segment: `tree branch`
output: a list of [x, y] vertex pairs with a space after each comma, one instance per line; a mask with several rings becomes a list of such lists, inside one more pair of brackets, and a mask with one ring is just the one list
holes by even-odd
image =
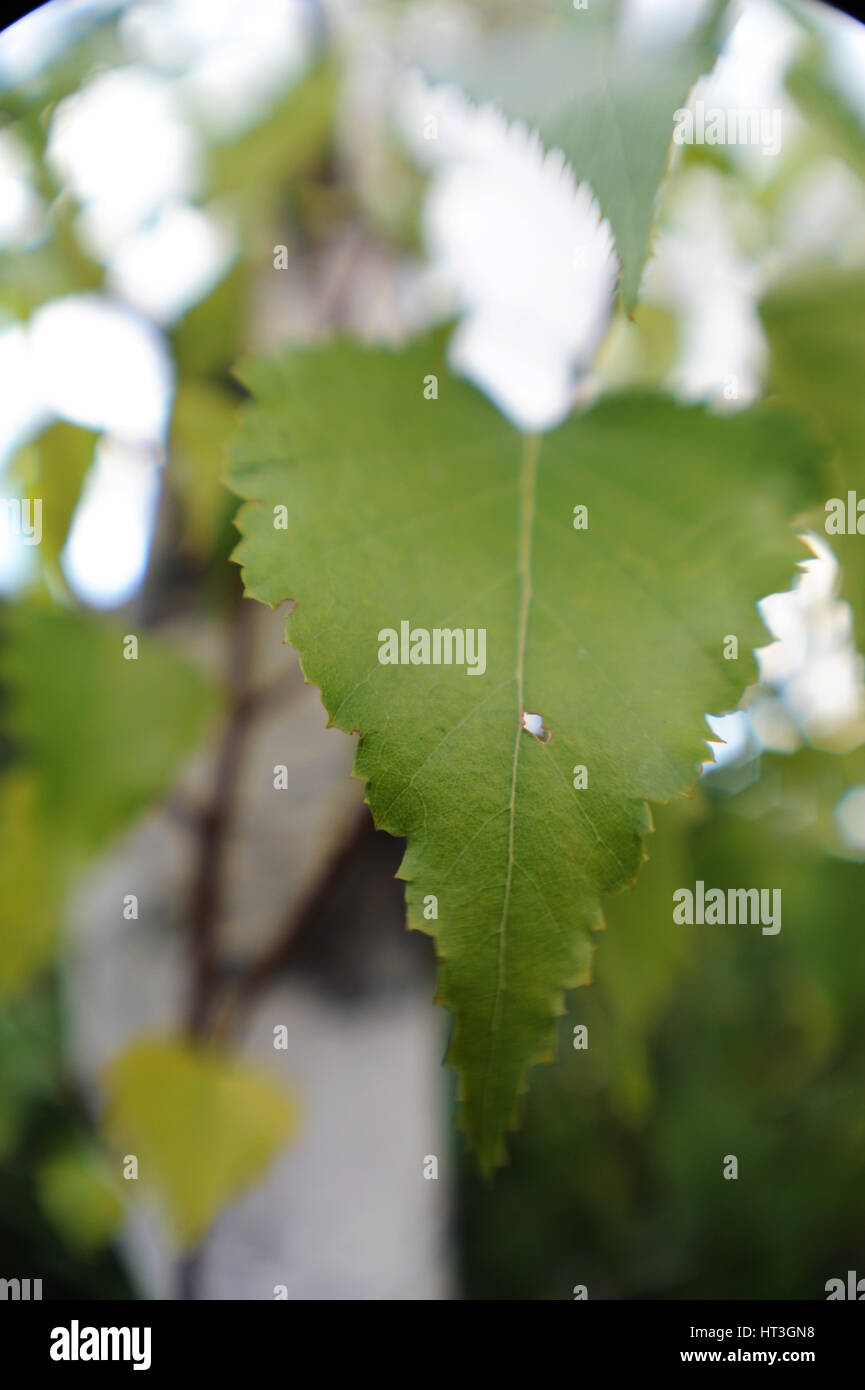
[[224, 851], [231, 824], [243, 749], [254, 711], [258, 704], [258, 694], [247, 685], [251, 667], [253, 627], [249, 603], [239, 594], [233, 611], [228, 666], [229, 709], [218, 754], [211, 796], [198, 816], [199, 844], [196, 866], [190, 890], [186, 916], [192, 960], [192, 980], [185, 1029], [191, 1038], [199, 1038], [206, 1032], [218, 982], [218, 923], [224, 888]]
[[343, 837], [297, 905], [290, 910], [277, 930], [271, 943], [249, 967], [226, 998], [213, 1024], [213, 1034], [223, 1038], [237, 1029], [253, 1004], [268, 985], [292, 959], [317, 926], [335, 885], [363, 845], [376, 834], [369, 807], [364, 803], [353, 812]]

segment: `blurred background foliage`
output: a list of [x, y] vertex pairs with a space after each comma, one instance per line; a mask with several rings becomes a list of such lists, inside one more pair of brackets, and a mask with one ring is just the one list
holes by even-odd
[[[468, 1173], [462, 1208], [468, 1234], [469, 1283], [478, 1297], [562, 1299], [576, 1283], [586, 1284], [591, 1298], [820, 1298], [831, 1271], [855, 1268], [863, 1242], [862, 980], [858, 962], [863, 866], [829, 859], [811, 837], [763, 821], [758, 827], [731, 807], [700, 796], [698, 804], [658, 814], [658, 835], [637, 891], [608, 904], [608, 930], [598, 948], [595, 986], [575, 996], [561, 1027], [559, 1065], [537, 1071], [511, 1165], [488, 1190]], [[672, 924], [669, 908], [674, 888], [700, 879], [709, 884], [783, 884], [784, 919], [780, 935], [771, 939], [748, 927], [682, 928]], [[568, 1055], [576, 1022], [588, 1026], [588, 1049]], [[724, 1157], [738, 1156], [738, 1182], [722, 1180]]]
[[[155, 317], [174, 384], [168, 428], [132, 442], [160, 474], [142, 574], [118, 600], [84, 596], [67, 548], [100, 443], [118, 430], [52, 407], [4, 440], [4, 494], [44, 498], [44, 538], [5, 579], [1, 619], [0, 1062], [0, 1247], [4, 1272], [40, 1270], [53, 1297], [118, 1298], [137, 1294], [113, 1247], [126, 1200], [116, 1158], [130, 1141], [156, 1155], [163, 1200], [182, 1239], [190, 1242], [278, 1149], [295, 1120], [286, 1099], [198, 1038], [140, 1042], [112, 1068], [110, 1123], [95, 1122], [69, 1077], [63, 979], [63, 904], [76, 875], [151, 806], [170, 797], [178, 769], [212, 738], [232, 694], [221, 667], [186, 641], [171, 619], [188, 611], [223, 634], [234, 619], [240, 585], [232, 564], [234, 502], [222, 484], [226, 444], [242, 394], [230, 368], [269, 339], [312, 338], [334, 325], [360, 333], [378, 292], [368, 255], [416, 270], [423, 257], [423, 178], [398, 127], [369, 93], [377, 74], [331, 6], [307, 6], [303, 44], [248, 114], [228, 127], [185, 108], [199, 150], [188, 203], [231, 226], [230, 249], [190, 304]], [[660, 809], [638, 888], [607, 903], [608, 927], [595, 950], [595, 984], [571, 998], [555, 1065], [536, 1069], [508, 1167], [482, 1185], [468, 1156], [461, 1160], [456, 1238], [465, 1297], [567, 1299], [576, 1283], [609, 1298], [822, 1298], [825, 1281], [861, 1264], [865, 1247], [865, 974], [861, 939], [865, 833], [837, 815], [843, 796], [865, 785], [859, 714], [816, 726], [781, 677], [749, 691], [744, 704], [764, 734], [729, 744], [721, 771], [703, 778], [692, 801]], [[800, 130], [771, 168], [719, 145], [680, 150], [658, 212], [655, 252], [635, 314], [616, 319], [597, 364], [599, 390], [638, 382], [723, 407], [724, 384], [737, 367], [721, 361], [711, 382], [688, 379], [697, 322], [724, 336], [684, 274], [672, 288], [664, 266], [686, 238], [703, 284], [714, 277], [722, 296], [740, 292], [745, 267], [751, 317], [762, 311], [766, 360], [758, 391], [781, 394], [825, 440], [840, 495], [865, 484], [862, 373], [865, 362], [865, 121], [833, 65], [821, 6], [771, 5], [799, 37], [780, 79]], [[3, 79], [1, 136], [13, 142], [36, 211], [0, 245], [0, 329], [12, 334], [61, 296], [117, 292], [109, 254], [84, 232], [82, 200], [48, 153], [59, 103], [110, 73], [150, 61], [134, 40], [133, 5], [104, 5], [58, 31], [53, 57]], [[783, 930], [774, 938], [747, 927], [680, 927], [671, 922], [672, 891], [700, 879], [715, 886], [783, 886]], [[860, 536], [832, 538], [860, 642], [865, 595]], [[274, 309], [277, 243], [312, 289], [312, 309]], [[205, 1191], [188, 1182], [186, 1152], [206, 1114], [209, 1151], [225, 1159]], [[175, 1102], [189, 1129], [159, 1133], [167, 1077], [201, 1102]], [[372, 5], [377, 34], [407, 22], [412, 5]], [[501, 26], [525, 14], [479, 5], [475, 17]], [[122, 660], [125, 634], [137, 632], [148, 660]], [[808, 630], [806, 660], [820, 657], [820, 614]], [[724, 1154], [739, 1156], [739, 1181], [722, 1180]], [[15, 381], [7, 370], [2, 406], [12, 412]], [[588, 1049], [571, 1046], [577, 1024], [588, 1026]], [[833, 205], [819, 174], [843, 189]], [[234, 1143], [241, 1112], [248, 1144]]]

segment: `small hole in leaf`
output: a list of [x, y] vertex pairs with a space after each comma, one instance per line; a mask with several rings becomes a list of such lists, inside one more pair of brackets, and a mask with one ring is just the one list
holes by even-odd
[[521, 720], [522, 728], [528, 732], [539, 741], [546, 743], [552, 738], [552, 732], [544, 727], [543, 718], [541, 714], [524, 711]]

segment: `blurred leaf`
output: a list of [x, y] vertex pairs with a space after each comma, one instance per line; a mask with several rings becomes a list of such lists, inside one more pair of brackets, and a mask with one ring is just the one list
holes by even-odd
[[50, 426], [23, 451], [14, 467], [27, 473], [27, 496], [42, 499], [42, 534], [40, 553], [59, 574], [57, 562], [64, 546], [71, 520], [78, 502], [83, 483], [92, 461], [98, 434], [63, 421]]
[[182, 384], [175, 397], [172, 421], [168, 467], [169, 479], [181, 501], [185, 539], [197, 555], [207, 557], [224, 521], [229, 502], [225, 479], [227, 461], [226, 442], [236, 426], [237, 398], [226, 391], [194, 381]]
[[90, 1252], [108, 1243], [116, 1233], [123, 1216], [123, 1207], [117, 1191], [117, 1180], [112, 1181], [105, 1158], [91, 1146], [76, 1144], [41, 1164], [36, 1175], [39, 1202], [47, 1218], [58, 1231], [68, 1245], [83, 1252]]
[[[69, 195], [56, 196], [49, 209], [45, 237], [32, 245], [17, 251], [0, 251], [0, 303], [15, 319], [26, 319], [37, 308], [55, 298], [100, 287], [103, 280], [103, 268], [91, 258], [78, 239], [73, 226], [78, 208]], [[38, 167], [45, 198], [50, 199], [55, 191], [47, 166], [43, 164]]]
[[[721, 1299], [823, 1298], [826, 1277], [853, 1267], [865, 1233], [865, 1191], [861, 1182], [865, 1116], [859, 1099], [865, 1066], [862, 971], [850, 967], [858, 959], [865, 866], [833, 862], [801, 837], [734, 813], [737, 797], [714, 805], [701, 797], [695, 814], [680, 820], [681, 805], [663, 809], [644, 871], [647, 889], [609, 903], [611, 927], [599, 941], [596, 988], [574, 996], [572, 1021], [589, 1024], [589, 1049], [577, 1053], [567, 1046], [558, 1065], [540, 1072], [528, 1103], [528, 1124], [514, 1142], [513, 1162], [489, 1186], [469, 1178], [461, 1209], [468, 1228], [468, 1298], [568, 1299], [575, 1280], [589, 1283], [590, 1298]], [[680, 869], [671, 871], [668, 888], [695, 883], [783, 887], [783, 928], [777, 936], [765, 939], [756, 928], [673, 926], [670, 895], [649, 886], [656, 850], [665, 856], [673, 843]], [[655, 1015], [645, 1041], [651, 1092], [639, 1124], [623, 1125], [618, 1093], [611, 1097], [609, 1079], [631, 999], [642, 995], [640, 976], [656, 942], [664, 956], [672, 934], [685, 955], [669, 976], [673, 989]], [[603, 1008], [612, 963], [604, 957], [614, 943], [621, 948], [614, 1008]], [[721, 1161], [728, 1152], [740, 1157], [740, 1181], [724, 1182]], [[637, 953], [629, 964], [622, 938], [630, 934]]]
[[322, 157], [330, 137], [339, 69], [332, 60], [321, 63], [297, 83], [275, 110], [239, 137], [214, 146], [210, 160], [211, 183], [215, 194], [263, 192], [270, 194]]
[[619, 288], [624, 306], [629, 312], [636, 300], [644, 263], [648, 254], [657, 194], [668, 167], [676, 109], [683, 107], [696, 78], [712, 69], [717, 56], [724, 5], [714, 4], [711, 21], [697, 26], [693, 34], [675, 46], [647, 52], [628, 45], [616, 31], [617, 6], [607, 0], [593, 0], [589, 10], [568, 12], [558, 25], [497, 33], [484, 39], [478, 51], [447, 65], [420, 57], [432, 78], [457, 81], [475, 102], [494, 101], [510, 120], [519, 119], [538, 131], [546, 149], [561, 148], [579, 180], [587, 179], [614, 234], [617, 253], [623, 265]]
[[[5, 1159], [17, 1142], [21, 1128], [25, 1122], [28, 1105], [51, 1096], [57, 1083], [57, 1032], [54, 1012], [46, 1007], [43, 995], [37, 990], [14, 1002], [4, 998], [0, 1010], [0, 1074], [4, 1083], [0, 1087], [0, 1160]], [[5, 993], [5, 982], [0, 978], [0, 994]], [[0, 959], [0, 976], [4, 964]]]
[[[72, 7], [65, 6], [66, 13], [50, 17], [63, 23], [63, 40], [46, 63], [22, 84], [16, 80], [10, 88], [1, 81], [2, 109], [16, 116], [32, 113], [37, 117], [66, 95], [79, 89], [94, 69], [116, 67], [128, 62], [128, 52], [117, 35], [116, 14], [106, 7], [81, 7], [77, 14]], [[115, 10], [122, 9], [122, 0], [118, 0]]]
[[227, 375], [239, 355], [245, 350], [244, 329], [247, 313], [248, 277], [242, 263], [236, 263], [224, 278], [207, 297], [195, 305], [184, 315], [173, 334], [174, 351], [181, 383], [200, 375], [217, 378]]
[[641, 388], [654, 389], [658, 387], [674, 361], [676, 348], [675, 322], [672, 313], [661, 307], [641, 300], [630, 317], [621, 312], [616, 315], [595, 359], [592, 369], [601, 376], [606, 390]]
[[[462, 1077], [463, 1121], [487, 1170], [499, 1161], [528, 1064], [550, 1058], [563, 990], [587, 979], [592, 931], [602, 924], [599, 895], [624, 889], [636, 878], [650, 821], [647, 803], [685, 793], [705, 752], [705, 713], [734, 708], [754, 668], [748, 650], [765, 639], [754, 600], [787, 584], [800, 550], [788, 523], [816, 489], [816, 452], [799, 428], [771, 410], [721, 419], [653, 397], [616, 396], [537, 441], [524, 441], [477, 392], [447, 374], [439, 337], [416, 343], [399, 355], [340, 345], [257, 361], [244, 374], [254, 396], [236, 452], [231, 485], [245, 498], [238, 552], [248, 593], [272, 605], [296, 599], [286, 630], [336, 727], [362, 734], [355, 765], [379, 827], [410, 840], [403, 863], [410, 927], [435, 932], [443, 966], [439, 997], [458, 1017], [448, 1057]], [[487, 632], [485, 679], [473, 680], [458, 666], [381, 665], [379, 634], [405, 621], [429, 631], [457, 623]], [[540, 711], [554, 739], [544, 746], [519, 729], [522, 710]], [[724, 637], [738, 634], [740, 660], [723, 660]], [[589, 529], [574, 530], [575, 503], [588, 507]], [[438, 925], [423, 915], [427, 894], [438, 897]], [[439, 399], [422, 397], [427, 374], [438, 376]], [[574, 791], [575, 766], [589, 769], [588, 787]], [[287, 530], [273, 525], [279, 506], [287, 508]]]
[[296, 1107], [273, 1080], [220, 1054], [199, 1049], [180, 1040], [140, 1039], [110, 1063], [105, 1074], [107, 1101], [105, 1129], [115, 1146], [138, 1157], [140, 1181], [157, 1188], [182, 1246], [197, 1244], [216, 1215], [243, 1190], [259, 1179], [296, 1128]]
[[812, 49], [789, 69], [786, 80], [787, 89], [810, 123], [821, 131], [824, 137], [860, 178], [865, 177], [865, 129], [858, 114], [849, 104], [841, 91], [828, 75], [817, 50]]
[[603, 904], [609, 927], [599, 940], [594, 964], [598, 991], [606, 1006], [609, 1030], [607, 1043], [600, 1048], [601, 1056], [609, 1059], [611, 1097], [615, 1111], [632, 1125], [644, 1120], [653, 1098], [649, 1045], [652, 1031], [677, 986], [684, 967], [692, 953], [694, 942], [671, 918], [672, 893], [688, 880], [690, 864], [687, 852], [687, 830], [707, 814], [701, 802], [690, 799], [659, 808], [656, 832], [646, 842], [647, 862], [642, 867], [638, 892], [618, 895]]
[[51, 300], [69, 294], [80, 292], [100, 282], [97, 277], [82, 275], [78, 261], [70, 261], [63, 256], [57, 239], [52, 239], [16, 253], [0, 253], [0, 302], [13, 319], [24, 320], [37, 308]]
[[123, 633], [71, 612], [20, 605], [4, 610], [2, 632], [5, 732], [15, 743], [19, 761], [0, 782], [3, 833], [0, 842], [0, 992], [13, 993], [51, 959], [56, 939], [58, 906], [71, 871], [171, 787], [180, 765], [200, 744], [217, 709], [217, 694], [208, 679], [158, 639], [141, 633], [138, 661], [123, 658]]
[[138, 660], [123, 659], [124, 632], [68, 611], [19, 606], [7, 610], [2, 654], [8, 693], [7, 723], [38, 778], [37, 812], [42, 824], [41, 844], [49, 837], [54, 856], [67, 848], [82, 853], [96, 852], [119, 828], [151, 805], [174, 782], [180, 762], [198, 748], [217, 709], [217, 694], [207, 678], [158, 638], [140, 631]]
[[770, 342], [770, 387], [812, 417], [835, 449], [843, 481], [865, 483], [865, 410], [861, 387], [865, 363], [865, 270], [826, 269], [804, 273], [774, 289], [759, 306]]
[[57, 930], [56, 905], [69, 861], [62, 844], [52, 845], [51, 854], [46, 853], [47, 838], [44, 833], [39, 804], [43, 790], [37, 777], [28, 771], [15, 770], [0, 780], [0, 933], [0, 996], [15, 994], [27, 980], [50, 961], [54, 951]]
[[5, 1088], [0, 1091], [0, 1161], [2, 1161], [14, 1147], [17, 1140], [23, 1112], [21, 1098]]
[[[795, 409], [808, 417], [833, 449], [832, 496], [842, 498], [846, 507], [848, 489], [856, 492], [859, 499], [865, 498], [865, 397], [861, 388], [865, 371], [865, 269], [845, 270], [834, 268], [805, 273], [780, 286], [762, 301], [760, 309], [770, 344], [770, 387]], [[858, 534], [828, 535], [825, 530], [827, 513], [823, 508], [813, 516], [814, 528], [838, 556], [844, 570], [842, 592], [854, 605], [859, 646], [865, 637], [865, 539]]]

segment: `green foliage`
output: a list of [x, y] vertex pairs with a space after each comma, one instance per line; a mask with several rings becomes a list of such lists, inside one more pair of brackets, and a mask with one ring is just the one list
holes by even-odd
[[[800, 552], [788, 522], [814, 497], [815, 449], [789, 421], [769, 410], [723, 420], [652, 397], [614, 397], [541, 440], [523, 441], [476, 391], [446, 374], [438, 339], [393, 355], [343, 345], [256, 362], [243, 373], [256, 399], [236, 450], [231, 485], [245, 498], [238, 553], [249, 593], [270, 604], [297, 600], [286, 627], [308, 679], [319, 686], [333, 725], [362, 734], [355, 765], [378, 825], [409, 842], [403, 865], [410, 926], [435, 933], [443, 967], [439, 997], [458, 1017], [448, 1057], [462, 1074], [463, 1121], [487, 1170], [499, 1161], [527, 1064], [550, 1057], [563, 991], [588, 977], [591, 932], [602, 924], [599, 897], [634, 882], [650, 822], [646, 800], [663, 801], [687, 791], [703, 754], [704, 713], [733, 708], [753, 672], [748, 650], [766, 637], [753, 608], [757, 597], [786, 585]], [[417, 628], [481, 628], [487, 631], [486, 672], [473, 680], [463, 667], [380, 665], [377, 635], [407, 619]], [[519, 727], [522, 711], [540, 711], [554, 739], [544, 746]], [[428, 373], [438, 374], [439, 400], [424, 400], [422, 385]], [[726, 635], [738, 636], [740, 660], [722, 659]], [[427, 894], [438, 897], [438, 923], [423, 916]], [[588, 530], [575, 530], [574, 508], [588, 507]], [[588, 788], [574, 790], [576, 765], [588, 767]], [[287, 530], [273, 525], [279, 506], [288, 506]]]
[[173, 347], [181, 384], [201, 377], [203, 384], [210, 384], [226, 375], [244, 344], [244, 325], [248, 308], [246, 300], [249, 288], [246, 266], [236, 263], [208, 296], [190, 309], [176, 326], [173, 336]]
[[51, 1096], [56, 1085], [56, 1070], [53, 1052], [56, 1041], [53, 1013], [40, 998], [27, 998], [13, 1002], [5, 1001], [0, 1013], [0, 1073], [3, 1083], [0, 1093], [0, 1162], [5, 1161], [14, 1151], [30, 1105], [44, 1104]]
[[234, 429], [237, 401], [226, 391], [197, 379], [182, 384], [175, 397], [169, 449], [171, 459], [170, 474], [172, 484], [181, 501], [181, 513], [186, 543], [194, 553], [205, 557], [210, 554], [230, 506], [230, 498], [223, 484], [227, 459], [227, 441]]
[[0, 998], [16, 993], [32, 975], [48, 963], [55, 949], [57, 928], [57, 906], [68, 871], [68, 853], [62, 842], [56, 845], [50, 857], [45, 855], [39, 784], [34, 774], [17, 770], [0, 781], [0, 820], [3, 826], [3, 839], [0, 848]]
[[865, 359], [862, 325], [865, 314], [865, 270], [827, 269], [807, 272], [775, 289], [761, 304], [761, 314], [769, 336], [771, 352], [770, 388], [814, 419], [835, 451], [838, 485], [852, 486], [865, 475], [865, 436], [863, 432], [863, 406], [860, 386]]
[[626, 310], [634, 307], [649, 246], [657, 193], [668, 166], [673, 130], [673, 112], [684, 105], [690, 88], [701, 74], [711, 71], [717, 56], [722, 5], [714, 5], [711, 21], [697, 27], [689, 39], [658, 52], [646, 52], [626, 45], [616, 33], [616, 4], [593, 2], [587, 11], [570, 12], [559, 25], [501, 32], [485, 38], [480, 50], [454, 63], [428, 63], [431, 77], [455, 80], [478, 102], [493, 100], [510, 119], [520, 119], [539, 132], [546, 148], [561, 148], [579, 180], [587, 178], [616, 239], [616, 250], [623, 267], [619, 288]]
[[60, 1049], [67, 1027], [58, 995], [57, 976], [46, 974], [18, 999], [3, 1001], [0, 1019], [0, 1239], [7, 1268], [33, 1269], [45, 1280], [44, 1297], [115, 1298], [130, 1297], [130, 1287], [110, 1246], [105, 1243], [111, 1236], [118, 1213], [116, 1181], [109, 1176], [65, 1072]]
[[[138, 660], [123, 659], [123, 632], [69, 611], [18, 605], [6, 613], [4, 655], [9, 725], [37, 779], [38, 811], [54, 843], [85, 854], [102, 848], [110, 836], [149, 806], [167, 789], [177, 772], [178, 762], [199, 744], [216, 714], [217, 700], [209, 680], [163, 642], [142, 632]], [[62, 689], [62, 705], [57, 703], [58, 683]]]
[[138, 660], [124, 660], [122, 632], [70, 611], [22, 604], [5, 609], [2, 626], [2, 652], [5, 689], [3, 728], [15, 747], [16, 763], [0, 783], [4, 830], [0, 854], [0, 993], [14, 993], [49, 960], [55, 946], [58, 904], [71, 872], [160, 797], [172, 783], [180, 764], [204, 738], [219, 705], [210, 680], [159, 640], [142, 633]]
[[[410, 925], [436, 934], [443, 963], [440, 997], [458, 1016], [449, 1058], [462, 1074], [463, 1120], [487, 1170], [498, 1160], [528, 1064], [551, 1054], [563, 989], [596, 974], [559, 1023], [559, 1064], [540, 1072], [511, 1168], [493, 1189], [470, 1186], [471, 1291], [489, 1296], [566, 1297], [578, 1277], [598, 1296], [815, 1296], [814, 1271], [853, 1268], [862, 1244], [861, 981], [856, 971], [863, 865], [827, 857], [840, 843], [832, 812], [847, 787], [865, 783], [865, 753], [764, 758], [761, 778], [731, 803], [704, 795], [663, 809], [655, 838], [647, 805], [684, 792], [703, 753], [703, 713], [731, 708], [754, 672], [747, 649], [764, 638], [752, 601], [788, 584], [798, 548], [787, 523], [830, 493], [865, 492], [861, 392], [865, 279], [861, 270], [812, 273], [775, 291], [762, 306], [771, 348], [771, 389], [804, 424], [767, 409], [723, 421], [628, 389], [657, 386], [673, 356], [676, 322], [666, 310], [634, 303], [669, 162], [674, 111], [712, 61], [725, 5], [686, 44], [649, 55], [628, 50], [615, 31], [616, 4], [593, 0], [583, 13], [558, 0], [500, 0], [480, 8], [492, 28], [469, 63], [431, 70], [536, 127], [591, 185], [617, 239], [623, 308], [596, 364], [613, 397], [541, 441], [522, 441], [473, 390], [447, 376], [436, 340], [394, 355], [335, 346], [255, 365], [247, 377], [259, 401], [247, 418], [233, 479], [244, 497], [242, 558], [250, 591], [271, 604], [297, 599], [288, 630], [337, 727], [362, 735], [356, 766], [379, 824], [409, 840], [404, 862]], [[22, 602], [2, 615], [0, 995], [15, 995], [0, 1015], [0, 1234], [67, 1288], [114, 1288], [117, 1275], [96, 1268], [119, 1217], [117, 1168], [109, 1176], [63, 1074], [58, 1010], [45, 1008], [62, 901], [75, 871], [170, 789], [186, 757], [203, 742], [220, 702], [207, 680], [145, 629], [138, 662], [125, 661], [115, 621]], [[309, 263], [350, 228], [365, 245], [410, 254], [420, 178], [382, 145], [363, 171], [338, 157], [338, 65], [329, 58], [279, 98], [263, 119], [237, 138], [207, 144], [201, 196], [228, 206], [241, 242], [233, 268], [170, 332], [178, 382], [166, 468], [172, 527], [207, 614], [227, 594], [223, 454], [238, 395], [226, 373], [259, 328], [257, 282], [276, 240], [300, 246]], [[108, 1069], [108, 1137], [141, 1158], [142, 1185], [156, 1188], [182, 1246], [194, 1245], [222, 1207], [258, 1177], [297, 1123], [282, 1090], [218, 1054], [165, 1039], [137, 1042]], [[0, 251], [0, 311], [20, 321], [55, 296], [103, 286], [103, 271], [79, 241], [78, 209], [43, 160], [53, 104], [128, 56], [106, 22], [3, 104], [33, 160], [34, 186], [47, 211], [47, 237], [21, 252]], [[806, 137], [758, 190], [722, 147], [688, 147], [681, 161], [711, 162], [729, 174], [731, 194], [768, 223], [813, 157], [836, 152], [859, 177], [865, 173], [863, 126], [830, 76], [812, 7], [788, 6], [815, 38], [787, 83], [810, 125]], [[40, 562], [53, 596], [62, 593], [57, 562], [93, 451], [94, 435], [57, 422], [21, 454], [16, 474], [45, 504]], [[719, 883], [784, 884], [784, 933], [770, 942], [726, 929], [699, 934], [671, 922], [671, 892], [698, 877]], [[486, 627], [487, 673], [477, 680], [454, 668], [381, 667], [376, 634], [406, 618], [419, 627]], [[834, 536], [847, 596], [865, 598], [862, 537]], [[522, 708], [541, 710], [554, 740], [544, 747], [518, 728]], [[829, 446], [830, 470], [820, 494], [806, 425]], [[739, 1150], [747, 1182], [721, 1183], [719, 1154]], [[726, 634], [739, 637], [740, 661], [721, 661]], [[571, 1048], [576, 1023], [589, 1025], [589, 1051]], [[427, 373], [439, 375], [440, 399], [422, 400]], [[588, 530], [570, 525], [576, 503], [589, 508]], [[289, 529], [273, 529], [273, 507], [285, 505]], [[576, 764], [589, 768], [589, 787], [572, 786]], [[438, 896], [438, 920], [423, 916], [428, 893]], [[752, 258], [762, 248], [735, 220]]]
[[101, 283], [101, 273], [80, 249], [66, 226], [61, 224], [50, 239], [12, 255], [8, 252], [0, 252], [0, 306], [14, 319], [24, 319], [40, 306], [58, 297], [95, 288]]
[[[863, 1115], [858, 1099], [865, 1060], [861, 1025], [862, 973], [850, 968], [858, 955], [865, 867], [830, 860], [804, 835], [748, 817], [701, 797], [683, 820], [684, 806], [663, 807], [638, 891], [608, 902], [609, 928], [598, 944], [595, 987], [573, 996], [571, 1014], [562, 1021], [561, 1061], [539, 1073], [527, 1103], [526, 1126], [513, 1142], [512, 1162], [490, 1187], [466, 1172], [462, 1211], [467, 1233], [466, 1290], [470, 1299], [570, 1299], [575, 1282], [588, 1283], [590, 1298], [719, 1299], [822, 1299], [826, 1277], [854, 1267], [865, 1232], [862, 1172]], [[671, 923], [671, 893], [699, 878], [710, 884], [783, 885], [784, 925], [778, 937], [764, 938], [752, 926], [691, 928]], [[642, 1052], [622, 1053], [621, 1036], [644, 1007], [646, 956], [667, 959], [676, 954], [661, 1006], [646, 1015]], [[644, 1101], [638, 1110], [623, 1109], [619, 1101], [629, 1072]], [[574, 1023], [588, 1026], [588, 1048], [575, 1052], [568, 1040]], [[739, 1181], [722, 1178], [723, 1156], [739, 1155]]]
[[28, 496], [43, 499], [42, 521], [41, 559], [56, 580], [60, 578], [59, 560], [84, 480], [90, 467], [98, 434], [61, 421], [47, 427], [35, 442], [23, 451], [16, 466], [16, 472], [25, 473]]
[[328, 143], [331, 133], [338, 68], [332, 60], [318, 65], [290, 91], [267, 117], [237, 138], [215, 146], [211, 153], [211, 182], [220, 195], [240, 193], [270, 200], [276, 190], [320, 158]]
[[186, 1247], [196, 1244], [219, 1211], [261, 1175], [297, 1126], [296, 1106], [271, 1079], [227, 1057], [175, 1039], [145, 1038], [136, 1041], [110, 1063], [104, 1078], [107, 1098], [105, 1132], [120, 1152], [138, 1157], [140, 1181], [157, 1189], [180, 1245]]
[[809, 120], [809, 135], [818, 134], [840, 154], [859, 177], [865, 176], [865, 130], [857, 113], [851, 108], [838, 88], [828, 79], [817, 57], [812, 51], [807, 58], [801, 60], [791, 68], [786, 81], [788, 91]]
[[803, 3], [798, 0], [781, 0], [807, 39], [800, 48], [786, 76], [785, 85], [807, 120], [806, 143], [827, 145], [845, 160], [854, 173], [861, 178], [865, 175], [865, 126], [860, 115], [854, 108], [836, 74], [837, 64], [831, 60], [830, 35], [838, 42], [843, 21], [826, 6]]
[[[865, 498], [865, 404], [861, 388], [865, 365], [865, 271], [829, 268], [805, 273], [775, 289], [760, 305], [771, 349], [770, 388], [794, 409], [806, 415], [831, 448], [832, 470], [824, 500], [834, 496], [846, 502], [848, 489]], [[853, 603], [860, 643], [865, 602], [865, 562], [860, 534], [827, 536], [844, 569], [842, 592]], [[826, 512], [822, 507], [812, 518], [814, 529], [825, 537]]]
[[37, 1174], [37, 1185], [40, 1203], [47, 1217], [62, 1234], [69, 1246], [75, 1250], [90, 1251], [105, 1245], [116, 1233], [121, 1221], [123, 1209], [118, 1192], [119, 1183], [113, 1176], [104, 1157], [87, 1144], [75, 1144], [57, 1153], [42, 1164]]

